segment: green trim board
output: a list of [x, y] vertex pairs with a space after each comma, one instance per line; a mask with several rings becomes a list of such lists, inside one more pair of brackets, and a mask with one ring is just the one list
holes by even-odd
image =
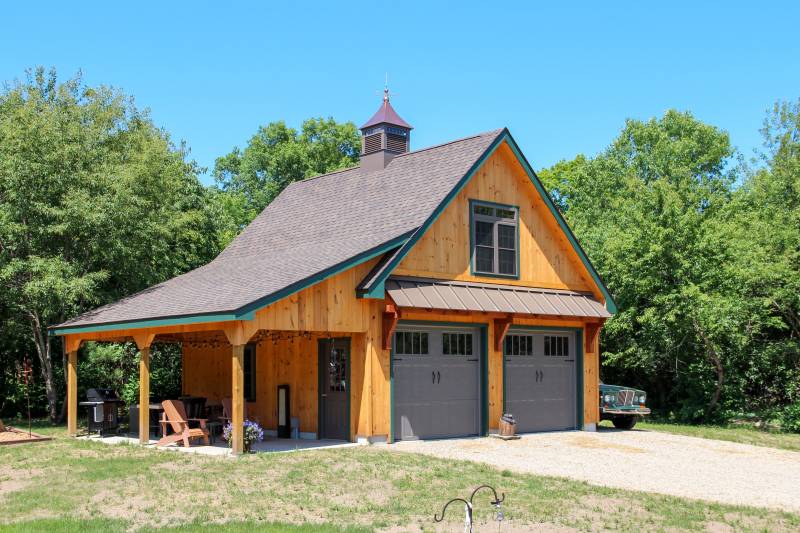
[[617, 311], [617, 307], [607, 288], [566, 222], [506, 127], [438, 206], [424, 224], [418, 228], [391, 259], [378, 275], [364, 289], [362, 294], [368, 294], [374, 298], [382, 297], [382, 292], [379, 288], [391, 274], [427, 230], [438, 218], [441, 213], [445, 210], [483, 164], [495, 151], [502, 142], [506, 141], [557, 222], [594, 281], [606, 300], [605, 304], [608, 311], [614, 315]]
[[70, 327], [52, 327], [48, 329], [49, 335], [64, 335], [68, 334], [107, 331], [199, 323], [245, 320], [253, 320], [255, 312], [267, 306], [328, 278], [376, 257], [403, 244], [411, 236], [409, 232], [320, 272], [313, 276], [292, 284], [276, 292], [252, 302], [236, 310], [219, 313], [187, 315], [180, 315], [173, 317], [154, 318]]
[[[489, 392], [488, 387], [488, 359], [489, 355], [488, 334], [488, 324], [484, 323], [411, 320], [407, 321], [399, 320], [396, 327], [407, 326], [432, 326], [460, 328], [475, 328], [479, 329], [482, 351], [480, 365], [480, 372], [481, 402], [480, 408], [481, 412], [480, 435], [484, 436], [488, 435]], [[390, 364], [390, 426], [387, 441], [393, 444], [395, 435], [394, 404], [394, 365], [395, 345], [393, 337], [389, 352]]]
[[[583, 334], [583, 328], [548, 326], [536, 326], [512, 325], [509, 330], [508, 334], [515, 332], [539, 332], [543, 331], [548, 332], [569, 331], [575, 333], [576, 341], [576, 429], [583, 429], [584, 421], [583, 413], [584, 411], [584, 357]], [[503, 395], [502, 393], [503, 409], [504, 414], [507, 409], [506, 386], [506, 362], [505, 343], [503, 343], [503, 347], [501, 351], [503, 373], [502, 377]]]
[[[520, 258], [521, 254], [520, 243], [520, 210], [518, 205], [502, 204], [494, 202], [477, 199], [469, 199], [469, 207], [470, 263], [470, 274], [474, 276], [489, 277], [504, 279], [520, 279]], [[502, 208], [510, 208], [516, 211], [516, 221], [515, 230], [516, 248], [515, 252], [516, 257], [515, 274], [511, 275], [507, 274], [479, 272], [475, 271], [475, 259], [474, 255], [475, 249], [475, 238], [474, 207], [476, 204]]]

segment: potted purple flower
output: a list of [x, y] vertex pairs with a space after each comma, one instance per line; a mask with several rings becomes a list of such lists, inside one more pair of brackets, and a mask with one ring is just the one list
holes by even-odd
[[[263, 440], [264, 434], [263, 430], [259, 424], [249, 420], [245, 420], [244, 423], [243, 439], [244, 453], [250, 453], [252, 444]], [[231, 448], [232, 427], [232, 423], [227, 423], [223, 429], [223, 438]]]

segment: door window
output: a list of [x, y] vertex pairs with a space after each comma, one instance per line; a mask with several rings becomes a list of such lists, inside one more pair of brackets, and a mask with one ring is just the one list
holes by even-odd
[[328, 387], [330, 392], [342, 392], [346, 391], [346, 350], [333, 347], [329, 356], [328, 381]]

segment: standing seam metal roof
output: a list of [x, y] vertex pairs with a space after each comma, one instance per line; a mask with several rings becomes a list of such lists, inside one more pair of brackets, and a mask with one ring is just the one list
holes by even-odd
[[385, 286], [387, 293], [399, 307], [444, 310], [449, 310], [566, 316], [589, 318], [607, 318], [611, 316], [605, 306], [590, 294], [566, 290], [554, 290], [534, 288], [512, 285], [487, 284], [459, 281], [393, 276], [387, 279]]

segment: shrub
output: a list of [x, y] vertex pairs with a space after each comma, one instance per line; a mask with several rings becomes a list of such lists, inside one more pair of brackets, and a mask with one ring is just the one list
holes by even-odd
[[780, 415], [779, 419], [783, 430], [800, 433], [800, 401], [799, 401], [784, 407]]

